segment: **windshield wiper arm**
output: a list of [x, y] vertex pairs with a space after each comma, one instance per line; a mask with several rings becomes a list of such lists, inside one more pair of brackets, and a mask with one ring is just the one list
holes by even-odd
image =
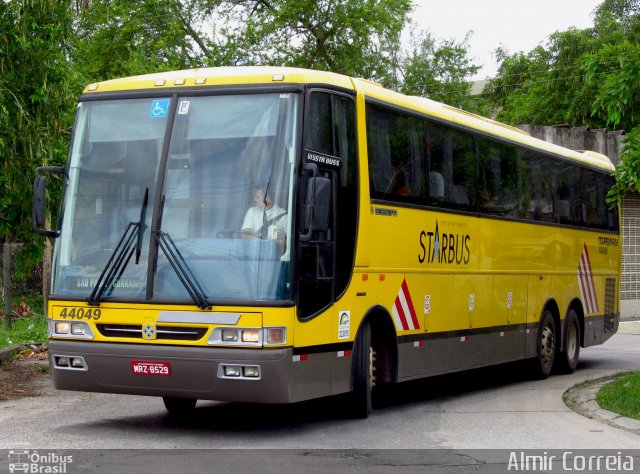
[[169, 234], [160, 230], [154, 231], [157, 243], [162, 250], [171, 266], [181, 282], [193, 300], [200, 309], [206, 310], [210, 310], [211, 306], [207, 301], [207, 297], [193, 272], [190, 268]]
[[101, 297], [107, 289], [111, 289], [116, 282], [118, 281], [132, 256], [135, 249], [134, 243], [139, 231], [139, 223], [135, 222], [130, 222], [126, 228], [96, 283], [91, 294], [87, 299], [87, 303], [92, 306], [99, 305]]
[[146, 188], [145, 195], [141, 209], [139, 222], [129, 222], [118, 242], [94, 287], [91, 294], [87, 299], [87, 303], [91, 306], [98, 306], [102, 297], [105, 292], [111, 292], [115, 284], [121, 277], [135, 251], [136, 255], [136, 264], [138, 263], [141, 251], [142, 239], [143, 230], [141, 231], [146, 214], [146, 210], [148, 203], [148, 188]]
[[146, 212], [148, 202], [149, 188], [146, 188], [145, 194], [142, 207], [140, 212], [140, 216], [136, 248], [136, 258], [135, 263], [139, 264], [142, 246], [142, 241], [146, 225], [145, 226]]

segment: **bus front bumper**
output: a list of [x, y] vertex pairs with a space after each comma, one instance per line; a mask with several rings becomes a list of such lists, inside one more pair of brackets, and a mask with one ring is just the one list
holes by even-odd
[[[288, 403], [293, 401], [290, 394], [290, 383], [292, 367], [292, 349], [252, 349], [197, 347], [143, 344], [120, 344], [59, 340], [51, 339], [48, 345], [55, 389], [66, 390], [157, 396], [262, 403]], [[232, 367], [236, 369], [227, 369], [229, 373], [225, 375], [225, 367]]]

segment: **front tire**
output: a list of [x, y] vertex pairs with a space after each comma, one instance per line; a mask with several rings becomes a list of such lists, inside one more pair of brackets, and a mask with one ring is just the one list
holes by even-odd
[[556, 368], [559, 373], [568, 374], [574, 372], [577, 366], [579, 358], [581, 337], [580, 332], [580, 326], [576, 312], [573, 309], [569, 311], [565, 320], [564, 347], [564, 351], [557, 354]]
[[175, 416], [186, 416], [192, 413], [194, 410], [197, 400], [188, 398], [167, 397], [163, 397], [163, 401], [166, 408], [170, 415]]
[[542, 315], [539, 329], [537, 337], [537, 353], [533, 363], [533, 374], [536, 379], [546, 379], [550, 374], [554, 364], [556, 349], [556, 325], [550, 310], [545, 310]]
[[371, 327], [369, 322], [364, 322], [357, 336], [354, 347], [352, 365], [352, 377], [353, 391], [350, 396], [351, 398], [350, 409], [352, 417], [364, 419], [368, 417], [372, 410], [372, 391], [374, 383], [374, 352], [371, 343]]

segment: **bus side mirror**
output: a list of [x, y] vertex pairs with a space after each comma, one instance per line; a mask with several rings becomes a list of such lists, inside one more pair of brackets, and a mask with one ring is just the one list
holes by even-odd
[[46, 176], [35, 176], [33, 188], [33, 222], [34, 228], [45, 226], [45, 199]]
[[308, 231], [300, 236], [301, 241], [310, 241], [313, 232], [325, 232], [329, 229], [329, 224], [331, 204], [331, 179], [324, 177], [311, 177], [308, 182], [306, 201], [304, 215], [304, 227]]
[[33, 223], [33, 232], [50, 237], [58, 237], [60, 234], [60, 230], [52, 231], [44, 229], [46, 221], [45, 215], [46, 205], [46, 176], [42, 175], [42, 173], [50, 172], [54, 173], [63, 174], [65, 171], [64, 167], [50, 166], [52, 167], [40, 167], [36, 169], [33, 185], [32, 219]]

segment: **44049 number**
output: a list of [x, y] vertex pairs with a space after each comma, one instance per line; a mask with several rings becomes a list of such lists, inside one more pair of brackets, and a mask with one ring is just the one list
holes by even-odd
[[98, 308], [89, 308], [63, 307], [59, 315], [60, 318], [67, 319], [67, 318], [80, 320], [84, 319], [89, 320], [99, 320], [101, 316], [101, 310]]

